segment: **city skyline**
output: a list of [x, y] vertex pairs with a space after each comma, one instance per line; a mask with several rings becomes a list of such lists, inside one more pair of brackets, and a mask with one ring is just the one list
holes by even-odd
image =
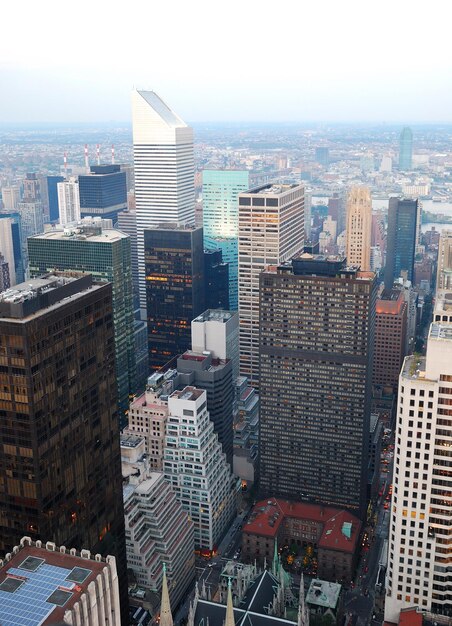
[[[54, 2], [48, 0], [38, 6], [28, 5], [26, 24], [19, 6], [7, 6], [4, 23], [21, 23], [21, 46], [17, 45], [15, 28], [6, 28], [0, 44], [0, 79], [8, 96], [0, 105], [0, 118], [4, 121], [64, 121], [125, 120], [130, 118], [129, 94], [133, 87], [153, 89], [159, 93], [187, 120], [334, 120], [351, 121], [387, 120], [403, 122], [451, 120], [452, 96], [446, 80], [448, 61], [447, 21], [435, 19], [442, 5], [436, 0], [420, 21], [417, 11], [406, 1], [395, 5], [387, 0], [375, 12], [354, 0], [339, 4], [315, 5], [299, 8], [283, 3], [278, 12], [285, 28], [273, 29], [268, 18], [273, 5], [240, 5], [235, 0], [217, 21], [206, 2], [199, 2], [196, 6], [177, 6], [177, 21], [171, 6], [156, 5], [150, 10], [140, 3], [117, 16], [107, 13], [103, 2], [93, 6], [82, 0], [76, 13], [71, 15], [71, 29], [85, 44], [69, 45], [65, 29], [57, 27]], [[271, 46], [261, 46], [258, 57], [252, 57], [239, 45], [223, 45], [250, 28], [252, 41], [256, 45], [264, 33], [271, 32]], [[406, 57], [404, 33], [415, 34], [420, 43], [409, 47], [409, 64]], [[95, 58], [108, 54], [108, 62], [97, 63]], [[173, 46], [168, 39], [168, 24], [171, 28]], [[270, 88], [275, 81], [279, 85], [277, 90]]]

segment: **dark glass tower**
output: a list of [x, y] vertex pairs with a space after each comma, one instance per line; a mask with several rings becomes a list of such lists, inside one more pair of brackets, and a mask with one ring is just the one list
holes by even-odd
[[24, 535], [70, 547], [83, 547], [102, 554], [114, 554], [117, 558], [119, 579], [123, 584], [123, 610], [127, 610], [127, 585], [120, 449], [116, 394], [114, 340], [112, 310], [112, 289], [110, 284], [94, 284], [90, 275], [53, 273], [15, 286], [14, 293], [7, 292], [0, 295], [0, 374], [1, 392], [0, 415], [0, 554], [10, 551]]
[[79, 176], [79, 187], [81, 216], [95, 216], [114, 220], [112, 224], [116, 224], [118, 213], [127, 209], [127, 196], [126, 173], [121, 171], [119, 165], [99, 165], [90, 167], [90, 174]]
[[362, 517], [366, 508], [367, 468], [376, 287], [374, 274], [347, 267], [345, 258], [303, 255], [290, 263], [260, 274], [260, 487], [263, 495], [280, 497], [346, 508]]
[[220, 309], [229, 310], [229, 264], [223, 262], [222, 251], [219, 249], [215, 250], [204, 250], [205, 270], [205, 296], [206, 300], [205, 305], [207, 309]]
[[418, 230], [419, 208], [419, 201], [416, 199], [407, 199], [389, 198], [388, 219], [387, 244], [386, 264], [384, 281], [386, 291], [392, 290], [394, 280], [401, 276], [401, 271], [407, 271], [407, 276], [408, 280], [413, 281], [414, 277], [414, 262], [416, 245]]
[[50, 222], [56, 223], [59, 219], [58, 189], [57, 184], [65, 180], [63, 176], [55, 175], [51, 176], [47, 176], [47, 191], [49, 207], [49, 216]]
[[146, 296], [149, 345], [149, 364], [151, 369], [158, 369], [191, 347], [191, 321], [205, 310], [203, 232], [202, 228], [163, 225], [157, 228], [144, 231]]
[[399, 169], [403, 171], [410, 170], [412, 169], [412, 153], [413, 135], [412, 131], [409, 127], [405, 127], [401, 132], [400, 136], [399, 145]]

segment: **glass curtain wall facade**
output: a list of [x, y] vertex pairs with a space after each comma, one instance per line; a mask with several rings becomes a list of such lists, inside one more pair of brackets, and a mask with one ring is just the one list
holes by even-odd
[[150, 368], [156, 370], [163, 366], [169, 361], [191, 347], [191, 321], [205, 310], [203, 234], [202, 228], [186, 227], [162, 227], [144, 231], [145, 261], [145, 274]]
[[247, 191], [249, 187], [249, 172], [237, 170], [203, 170], [203, 214], [204, 244], [206, 249], [220, 249], [223, 256], [223, 261], [229, 264], [229, 310], [237, 310], [238, 306], [238, 199], [239, 193]]
[[414, 275], [414, 262], [418, 231], [419, 207], [419, 201], [416, 199], [408, 199], [390, 198], [388, 210], [388, 224], [386, 264], [384, 281], [386, 290], [392, 289], [394, 281], [401, 276], [401, 271], [407, 271], [407, 279], [413, 283]]
[[133, 302], [130, 249], [130, 241], [128, 236], [121, 232], [113, 229], [85, 228], [83, 233], [70, 236], [64, 234], [64, 230], [56, 230], [28, 239], [31, 277], [36, 277], [53, 269], [89, 272], [98, 282], [112, 282], [114, 335], [116, 360], [118, 399], [122, 415], [128, 408], [129, 394], [136, 392], [136, 369]]

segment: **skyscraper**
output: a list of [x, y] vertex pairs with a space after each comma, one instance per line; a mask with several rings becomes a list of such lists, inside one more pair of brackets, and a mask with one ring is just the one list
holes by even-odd
[[82, 217], [95, 216], [110, 219], [116, 224], [118, 213], [127, 209], [127, 196], [126, 173], [122, 171], [120, 165], [109, 164], [107, 165], [98, 165], [90, 167], [90, 173], [85, 175], [79, 175], [78, 179], [80, 199], [80, 211]]
[[134, 309], [139, 308], [139, 282], [138, 263], [137, 240], [137, 218], [135, 209], [127, 209], [129, 210], [121, 211], [118, 215], [117, 228], [129, 236], [131, 248], [131, 264], [134, 302]]
[[2, 193], [2, 200], [4, 209], [9, 210], [16, 210], [20, 199], [20, 191], [18, 186], [12, 186], [10, 187], [2, 187], [1, 191]]
[[123, 413], [128, 407], [128, 396], [136, 391], [135, 374], [134, 328], [130, 249], [129, 237], [116, 229], [103, 229], [99, 226], [91, 226], [89, 222], [85, 225], [85, 219], [78, 224], [64, 228], [55, 228], [48, 232], [29, 238], [28, 243], [31, 276], [36, 277], [54, 269], [91, 273], [97, 282], [112, 282], [112, 298], [117, 387], [119, 404]]
[[224, 262], [222, 256], [222, 252], [220, 249], [212, 250], [204, 250], [205, 295], [205, 307], [213, 309], [229, 309], [229, 264]]
[[401, 132], [400, 136], [399, 145], [399, 169], [403, 171], [410, 170], [412, 169], [412, 151], [413, 135], [412, 131], [409, 127], [405, 127]]
[[406, 351], [407, 317], [408, 306], [405, 300], [403, 289], [399, 288], [394, 288], [389, 291], [384, 290], [376, 303], [375, 341], [374, 348], [373, 375], [373, 384], [390, 388], [396, 393], [400, 371]]
[[59, 220], [58, 189], [57, 185], [65, 180], [64, 176], [58, 175], [47, 176], [47, 192], [49, 207], [49, 221], [56, 224]]
[[[133, 90], [132, 95], [132, 107], [133, 129], [135, 186], [137, 220], [137, 242], [140, 276], [144, 276], [145, 269], [144, 258], [144, 230], [155, 227], [164, 222], [171, 222], [181, 224], [194, 224], [194, 173], [193, 130], [162, 101], [157, 94], [151, 91], [141, 91]], [[140, 289], [140, 309], [146, 309], [146, 294], [145, 283], [141, 280]]]
[[203, 234], [202, 228], [176, 226], [168, 224], [157, 228], [144, 230], [145, 270], [145, 278], [149, 348], [149, 364], [151, 369], [158, 369], [175, 357], [186, 351], [190, 346], [190, 322], [205, 309]]
[[3, 217], [1, 212], [0, 214], [0, 253], [4, 256], [5, 260], [8, 264], [9, 278], [10, 286], [16, 285], [16, 282], [21, 282], [20, 278], [23, 279], [23, 275], [17, 277], [19, 281], [16, 280], [16, 268], [21, 275], [20, 268], [15, 266], [20, 264], [21, 258], [21, 247], [19, 226], [15, 220], [11, 217]]
[[370, 192], [367, 187], [352, 187], [349, 193], [347, 201], [346, 249], [347, 264], [359, 267], [363, 271], [370, 271], [370, 255], [372, 223], [372, 206]]
[[452, 289], [452, 230], [443, 230], [440, 237], [438, 249], [437, 273], [436, 284], [436, 289]]
[[70, 179], [57, 183], [59, 222], [63, 226], [79, 220], [81, 216], [80, 207], [79, 184], [76, 178], [72, 177]]
[[394, 462], [395, 472], [392, 500], [386, 585], [385, 619], [391, 622], [397, 622], [401, 610], [409, 606], [436, 613], [452, 616], [450, 589], [452, 575], [450, 571], [450, 531], [452, 520], [452, 486], [450, 474], [452, 427], [452, 293], [442, 293], [437, 306], [439, 320], [432, 323], [428, 334], [426, 358], [415, 355], [406, 358], [400, 375]]
[[0, 374], [2, 393], [2, 427], [0, 431], [0, 467], [3, 478], [0, 490], [0, 553], [9, 552], [24, 534], [32, 538], [53, 541], [58, 545], [83, 546], [92, 551], [116, 556], [124, 600], [123, 610], [127, 609], [124, 524], [114, 356], [114, 343], [112, 317], [112, 286], [93, 283], [92, 276], [53, 274], [30, 280], [0, 295], [0, 352], [3, 365]]
[[239, 222], [238, 197], [239, 193], [247, 191], [249, 187], [249, 172], [237, 170], [203, 170], [203, 215], [204, 245], [206, 249], [221, 249], [223, 257], [223, 261], [229, 264], [229, 308], [236, 311], [238, 307], [238, 240]]
[[264, 495], [321, 503], [348, 509], [362, 517], [366, 507], [370, 407], [376, 286], [374, 274], [347, 267], [345, 258], [303, 254], [284, 265], [260, 273], [260, 488]]
[[233, 377], [235, 380], [239, 375], [239, 317], [237, 312], [218, 310], [207, 310], [191, 321], [192, 350], [196, 352], [202, 352], [207, 351], [212, 352], [213, 357], [219, 359], [229, 359], [232, 361]]
[[269, 265], [276, 265], [292, 257], [303, 248], [304, 238], [304, 189], [302, 185], [278, 185], [268, 184], [248, 191], [239, 195], [239, 306], [240, 328], [240, 372], [248, 377], [252, 385], [257, 386], [259, 375], [259, 274]]
[[387, 250], [384, 280], [386, 290], [391, 290], [394, 282], [399, 277], [404, 269], [407, 273], [407, 279], [413, 282], [414, 278], [414, 261], [418, 230], [419, 208], [419, 201], [416, 199], [401, 199], [394, 197], [389, 199], [388, 218]]
[[0, 292], [1, 292], [11, 287], [10, 277], [9, 264], [6, 260], [4, 256], [0, 253]]

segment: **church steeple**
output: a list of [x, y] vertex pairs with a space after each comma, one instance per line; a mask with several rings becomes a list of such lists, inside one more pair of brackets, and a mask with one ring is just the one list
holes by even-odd
[[300, 583], [299, 598], [298, 621], [297, 626], [309, 626], [309, 613], [308, 608], [305, 602], [305, 598], [304, 579], [303, 573], [302, 572]]
[[224, 622], [224, 626], [235, 626], [235, 622], [233, 609], [232, 588], [231, 579], [229, 576], [228, 585], [227, 604], [225, 621]]
[[166, 565], [164, 562], [163, 567], [163, 574], [162, 587], [161, 598], [160, 619], [159, 626], [174, 626], [171, 611], [169, 595], [167, 579], [166, 572]]
[[274, 546], [274, 553], [272, 565], [272, 573], [275, 578], [279, 578], [280, 558], [279, 560], [278, 545], [277, 540], [275, 537]]

